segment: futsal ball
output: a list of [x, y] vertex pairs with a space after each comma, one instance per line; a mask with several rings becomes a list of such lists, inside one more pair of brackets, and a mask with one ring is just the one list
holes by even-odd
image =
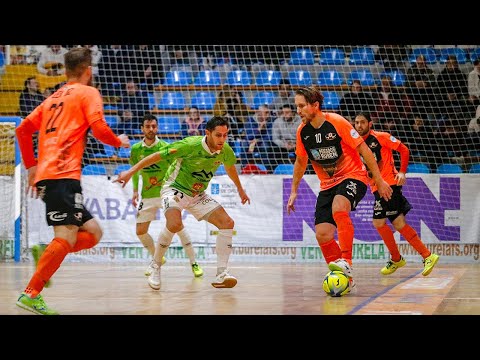
[[331, 271], [326, 274], [323, 283], [323, 290], [329, 295], [333, 297], [338, 297], [342, 296], [346, 294], [350, 291], [350, 284], [349, 279], [343, 272], [339, 271]]

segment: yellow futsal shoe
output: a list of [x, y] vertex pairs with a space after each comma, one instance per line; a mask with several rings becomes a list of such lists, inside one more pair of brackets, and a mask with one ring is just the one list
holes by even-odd
[[401, 259], [397, 262], [394, 261], [390, 259], [384, 267], [380, 270], [381, 274], [385, 275], [389, 275], [395, 272], [397, 269], [406, 265], [406, 261], [402, 256]]
[[192, 271], [195, 277], [199, 277], [203, 276], [203, 269], [195, 262], [192, 264], [191, 265]]
[[423, 272], [422, 270], [422, 275], [425, 276], [429, 275], [433, 269], [433, 268], [438, 261], [439, 259], [439, 255], [432, 253], [432, 254], [423, 260], [424, 268]]

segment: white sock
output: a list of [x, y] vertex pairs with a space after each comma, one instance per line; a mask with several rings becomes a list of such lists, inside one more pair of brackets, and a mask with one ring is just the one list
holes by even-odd
[[217, 266], [217, 275], [219, 274], [227, 268], [228, 264], [229, 257], [232, 251], [232, 245], [233, 229], [220, 229], [217, 236], [216, 241]]
[[138, 235], [137, 235], [141, 242], [148, 251], [149, 251], [150, 255], [152, 255], [153, 256], [155, 252], [155, 247], [153, 239], [149, 233], [144, 233], [146, 234]]
[[157, 243], [155, 250], [154, 259], [155, 262], [159, 265], [161, 264], [161, 260], [165, 254], [172, 241], [174, 235], [175, 234], [171, 232], [165, 227], [161, 232], [159, 235]]
[[187, 232], [185, 228], [184, 227], [181, 231], [177, 232], [177, 234], [180, 238], [183, 247], [190, 261], [190, 264], [193, 264], [195, 261], [195, 255], [190, 236], [188, 232]]

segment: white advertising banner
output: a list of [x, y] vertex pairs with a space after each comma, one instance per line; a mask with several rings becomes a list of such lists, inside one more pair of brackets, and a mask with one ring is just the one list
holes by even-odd
[[[235, 223], [233, 259], [249, 261], [317, 261], [323, 257], [315, 239], [314, 226], [315, 204], [319, 189], [318, 178], [314, 175], [305, 175], [299, 186], [295, 212], [287, 215], [286, 208], [291, 186], [291, 176], [275, 175], [240, 175], [241, 181], [251, 200], [251, 204], [242, 205], [233, 182], [226, 175], [213, 177], [207, 192], [222, 204]], [[413, 206], [406, 219], [431, 250], [443, 256], [445, 260], [458, 261], [478, 261], [480, 237], [480, 176], [472, 174], [455, 175], [411, 174], [402, 192]], [[72, 256], [72, 258], [106, 260], [118, 259], [131, 260], [145, 259], [149, 256], [135, 234], [136, 210], [131, 203], [132, 193], [131, 182], [124, 188], [104, 176], [83, 176], [82, 183], [85, 206], [99, 221], [104, 231], [104, 237], [97, 247]], [[354, 255], [358, 260], [383, 262], [388, 259], [389, 253], [372, 224], [374, 197], [369, 191], [351, 216], [355, 228]], [[200, 259], [215, 260], [216, 227], [204, 221], [199, 222], [187, 211], [183, 215], [184, 224], [190, 235]], [[53, 237], [53, 230], [46, 225], [44, 203], [37, 199], [28, 199], [28, 230], [29, 246], [39, 242], [49, 242]], [[395, 236], [402, 252], [406, 257], [419, 260], [419, 256], [397, 232]], [[155, 239], [165, 224], [163, 213], [159, 210], [156, 220], [151, 223], [150, 233]], [[167, 256], [173, 259], [185, 257], [179, 240], [176, 235]]]

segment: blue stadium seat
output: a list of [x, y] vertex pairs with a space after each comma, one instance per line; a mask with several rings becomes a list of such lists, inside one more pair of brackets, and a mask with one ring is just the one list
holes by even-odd
[[294, 166], [293, 164], [280, 164], [276, 166], [273, 172], [273, 174], [279, 174], [292, 175]]
[[117, 115], [105, 115], [105, 119], [107, 123], [110, 127], [117, 125], [120, 120], [120, 117]]
[[320, 54], [320, 64], [323, 65], [344, 65], [345, 63], [345, 54], [343, 49], [337, 48], [328, 48], [323, 50]]
[[225, 168], [223, 164], [221, 164], [217, 169], [214, 175], [225, 175], [227, 174]]
[[382, 72], [379, 77], [381, 79], [382, 77], [386, 75], [390, 77], [392, 85], [395, 86], [404, 86], [406, 81], [406, 77], [402, 70], [390, 70], [392, 71]]
[[341, 99], [337, 92], [333, 91], [324, 91], [323, 93], [324, 99], [322, 107], [322, 110], [338, 110], [340, 105], [340, 101]]
[[375, 85], [375, 81], [374, 77], [372, 73], [369, 69], [365, 69], [361, 70], [355, 70], [350, 73], [347, 82], [350, 86], [353, 82], [353, 80], [359, 80], [362, 86], [371, 86]]
[[152, 110], [156, 108], [156, 101], [155, 94], [153, 92], [149, 92], [147, 93], [149, 104], [149, 109]]
[[104, 152], [100, 152], [94, 153], [93, 157], [96, 158], [103, 158], [112, 157], [116, 152], [117, 151], [115, 147], [111, 146], [112, 145], [103, 144], [104, 150]]
[[271, 105], [276, 98], [276, 94], [274, 92], [262, 91], [258, 91], [260, 92], [256, 92], [253, 98], [253, 102], [252, 107], [257, 110], [260, 105], [266, 105], [264, 104]]
[[338, 86], [343, 85], [345, 81], [342, 73], [338, 71], [334, 70], [324, 70], [326, 71], [321, 71], [318, 76], [318, 84], [322, 86]]
[[266, 70], [258, 73], [255, 80], [255, 84], [258, 85], [268, 85], [268, 86], [272, 85], [276, 86], [279, 85], [282, 78], [281, 72], [280, 71], [272, 70]]
[[192, 83], [192, 74], [188, 72], [184, 71], [169, 71], [166, 75], [164, 82], [164, 85], [173, 86], [184, 86], [188, 85]]
[[107, 171], [105, 166], [100, 164], [89, 164], [85, 166], [84, 166], [82, 170], [82, 174], [85, 175], [107, 175]]
[[437, 173], [442, 174], [456, 174], [463, 173], [463, 170], [461, 166], [457, 164], [441, 164], [441, 165], [437, 167]]
[[470, 61], [473, 63], [476, 59], [480, 59], [480, 48], [477, 48], [473, 49], [470, 53]]
[[424, 55], [426, 60], [427, 65], [428, 64], [435, 64], [437, 61], [437, 56], [435, 50], [432, 48], [414, 48], [412, 52], [409, 57], [409, 61], [410, 63], [414, 63], [416, 62], [416, 58], [420, 55]]
[[473, 164], [470, 166], [469, 173], [480, 173], [480, 163], [475, 163], [477, 164]]
[[309, 71], [301, 70], [295, 70], [288, 73], [288, 78], [290, 82], [291, 85], [308, 86], [312, 84], [312, 79], [311, 75]]
[[375, 63], [375, 54], [372, 48], [368, 47], [357, 47], [351, 50], [353, 51], [350, 53], [349, 64], [352, 65], [374, 65]]
[[174, 116], [161, 116], [163, 117], [158, 117], [158, 133], [161, 134], [179, 134], [181, 131], [181, 125], [180, 120], [178, 117]]
[[119, 175], [120, 173], [120, 172], [128, 170], [131, 167], [130, 164], [121, 164], [116, 167], [114, 171], [114, 175]]
[[314, 56], [314, 55], [311, 49], [307, 48], [297, 48], [291, 52], [290, 57], [289, 64], [292, 65], [313, 65], [315, 61]]
[[228, 85], [237, 86], [247, 86], [252, 84], [252, 78], [250, 72], [249, 72], [245, 70], [236, 70], [228, 73], [226, 82]]
[[467, 61], [467, 55], [465, 50], [461, 48], [444, 48], [440, 50], [440, 54], [439, 61], [440, 63], [445, 64], [449, 55], [455, 55], [459, 64], [465, 64]]
[[430, 168], [427, 164], [423, 163], [412, 163], [408, 165], [407, 169], [407, 173], [430, 173]]
[[194, 80], [194, 85], [199, 86], [216, 86], [221, 85], [221, 79], [219, 71], [206, 70], [198, 72], [198, 73]]
[[181, 110], [185, 108], [185, 104], [186, 104], [185, 98], [182, 92], [165, 92], [161, 98], [158, 104], [158, 108], [160, 109], [167, 110]]
[[199, 110], [212, 110], [216, 101], [216, 96], [214, 92], [207, 92], [201, 91], [194, 94], [193, 95], [191, 99], [191, 104], [192, 106], [196, 106]]

